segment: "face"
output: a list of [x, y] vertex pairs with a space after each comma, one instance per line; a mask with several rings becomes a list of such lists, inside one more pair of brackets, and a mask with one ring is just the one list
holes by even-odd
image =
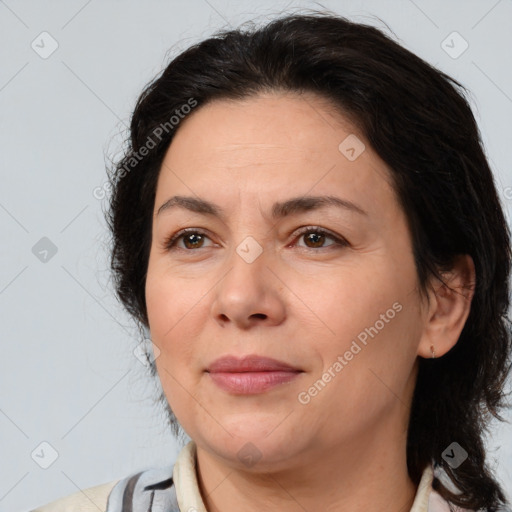
[[[411, 241], [405, 217], [390, 183], [390, 171], [359, 132], [317, 96], [273, 93], [238, 101], [218, 100], [198, 109], [182, 122], [165, 157], [157, 185], [146, 287], [147, 308], [152, 339], [161, 351], [155, 362], [166, 398], [184, 430], [201, 448], [235, 466], [241, 464], [240, 449], [258, 451], [261, 469], [290, 465], [335, 446], [352, 446], [380, 435], [386, 425], [406, 427], [408, 408], [396, 397], [410, 397], [414, 386], [417, 355], [423, 319]], [[211, 372], [213, 362], [226, 355], [241, 358], [248, 355], [268, 357], [285, 363], [295, 371], [252, 372], [244, 375]], [[161, 206], [176, 195], [214, 204], [209, 207], [177, 199], [159, 212]], [[329, 202], [304, 199], [312, 198], [338, 198]]]

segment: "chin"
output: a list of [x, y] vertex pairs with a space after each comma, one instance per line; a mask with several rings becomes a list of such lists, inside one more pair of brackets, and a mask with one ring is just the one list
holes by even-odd
[[[302, 450], [298, 439], [293, 439], [284, 427], [278, 435], [277, 431], [256, 429], [253, 424], [245, 428], [239, 428], [237, 435], [232, 437], [226, 433], [219, 438], [209, 436], [209, 435], [197, 437], [196, 443], [201, 445], [205, 450], [224, 460], [227, 464], [232, 465], [239, 469], [244, 469], [258, 473], [273, 472], [280, 469], [284, 469], [289, 463], [289, 459], [295, 454]], [[300, 437], [304, 442], [304, 432]]]

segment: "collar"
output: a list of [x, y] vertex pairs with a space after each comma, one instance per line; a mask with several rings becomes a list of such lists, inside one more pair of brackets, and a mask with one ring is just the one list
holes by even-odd
[[[196, 464], [196, 445], [194, 441], [189, 441], [189, 443], [183, 447], [178, 456], [174, 465], [173, 472], [173, 479], [175, 484], [178, 502], [180, 509], [186, 511], [193, 510], [196, 512], [207, 512], [199, 490], [199, 486], [197, 481]], [[434, 512], [446, 510], [437, 497], [437, 493], [431, 492], [432, 488], [433, 472], [431, 467], [427, 466], [422, 475], [412, 507], [409, 512]]]

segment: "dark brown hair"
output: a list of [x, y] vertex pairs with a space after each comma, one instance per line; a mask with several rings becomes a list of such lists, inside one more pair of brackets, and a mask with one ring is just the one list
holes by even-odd
[[[469, 254], [475, 263], [476, 285], [470, 313], [456, 346], [444, 356], [433, 360], [419, 359], [419, 371], [411, 408], [407, 447], [407, 461], [410, 478], [417, 484], [427, 464], [442, 468], [461, 494], [454, 493], [436, 477], [433, 487], [451, 503], [471, 509], [497, 510], [506, 500], [485, 459], [484, 434], [492, 417], [500, 418], [499, 411], [505, 404], [505, 381], [511, 366], [511, 335], [507, 315], [509, 303], [510, 235], [479, 133], [462, 85], [401, 46], [380, 30], [325, 12], [282, 16], [262, 27], [222, 31], [182, 52], [143, 90], [132, 115], [128, 145], [108, 176], [112, 191], [107, 219], [113, 241], [111, 264], [118, 298], [141, 327], [149, 327], [145, 299], [145, 281], [149, 256], [156, 185], [162, 161], [182, 118], [192, 109], [218, 99], [242, 99], [266, 91], [314, 92], [348, 115], [381, 158], [391, 167], [394, 186], [412, 232], [414, 257], [422, 292], [426, 292], [429, 275], [442, 279], [441, 270], [449, 269], [455, 255]], [[466, 461], [453, 470], [441, 454], [455, 440], [470, 454]], [[168, 408], [172, 429], [177, 433], [176, 419]]]

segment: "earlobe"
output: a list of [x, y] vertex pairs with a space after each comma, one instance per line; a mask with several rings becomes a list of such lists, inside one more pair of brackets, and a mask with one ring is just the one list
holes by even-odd
[[458, 340], [469, 315], [475, 288], [476, 274], [473, 259], [468, 254], [455, 256], [452, 270], [441, 273], [444, 283], [436, 279], [431, 287], [429, 308], [425, 314], [424, 323], [424, 329], [418, 347], [418, 356], [425, 358], [437, 358], [441, 357], [453, 348]]

